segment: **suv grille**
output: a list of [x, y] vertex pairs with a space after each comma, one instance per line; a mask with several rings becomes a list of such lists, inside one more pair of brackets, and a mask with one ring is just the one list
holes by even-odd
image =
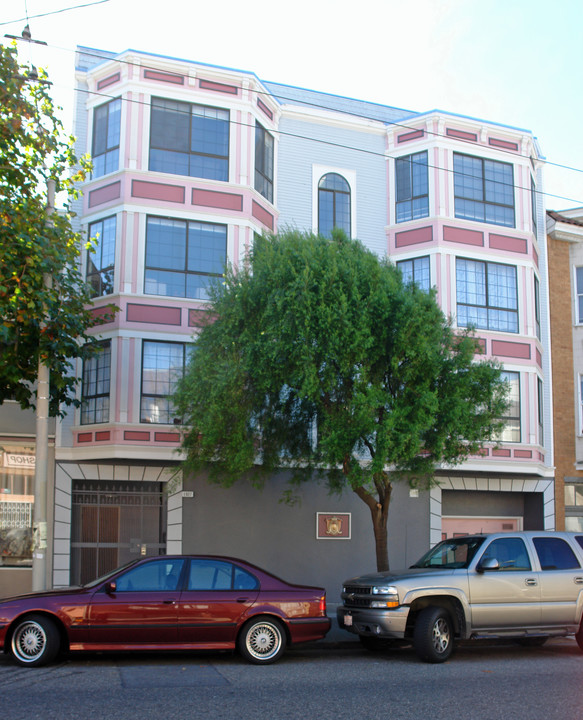
[[370, 607], [372, 591], [371, 586], [353, 586], [349, 585], [345, 586], [345, 590], [342, 594], [342, 599], [343, 597], [345, 607], [364, 608]]
[[370, 595], [372, 591], [372, 588], [367, 586], [354, 586], [346, 585], [345, 588], [345, 593], [348, 594], [366, 595]]

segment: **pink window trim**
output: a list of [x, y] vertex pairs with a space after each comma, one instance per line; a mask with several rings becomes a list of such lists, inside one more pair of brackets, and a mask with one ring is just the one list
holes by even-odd
[[101, 90], [120, 81], [120, 72], [118, 72], [105, 78], [97, 83], [97, 90]]
[[452, 128], [446, 128], [446, 134], [447, 136], [465, 140], [475, 142], [477, 142], [478, 138], [477, 134], [459, 130]]
[[519, 148], [517, 143], [515, 143], [495, 138], [488, 138], [489, 145], [514, 151], [518, 151]]
[[405, 142], [411, 141], [416, 139], [424, 137], [424, 130], [418, 130], [411, 132], [402, 134], [397, 137], [397, 143], [399, 144]]
[[489, 247], [495, 249], [524, 254], [528, 254], [528, 244], [525, 238], [512, 237], [495, 234], [489, 234]]
[[463, 228], [448, 226], [443, 226], [443, 240], [447, 242], [452, 242], [480, 247], [484, 247], [484, 234], [478, 231], [470, 230]]
[[263, 224], [270, 229], [273, 230], [274, 226], [274, 216], [270, 213], [258, 203], [254, 199], [252, 205], [252, 215]]
[[126, 311], [126, 320], [130, 322], [179, 326], [181, 325], [181, 308], [179, 307], [152, 305], [148, 304], [128, 303]]
[[95, 189], [89, 192], [88, 207], [93, 207], [114, 200], [121, 198], [121, 181], [117, 181]]
[[132, 441], [149, 442], [150, 438], [150, 432], [134, 431], [124, 431], [123, 439], [127, 441]]
[[162, 72], [155, 71], [146, 69], [144, 72], [144, 79], [146, 79], [175, 84], [184, 85], [185, 77], [181, 75], [173, 74]]
[[233, 95], [239, 95], [239, 88], [235, 86], [219, 83], [202, 79], [199, 79], [199, 88]]
[[185, 187], [179, 186], [162, 183], [157, 183], [139, 180], [132, 180], [131, 193], [132, 197], [185, 204]]
[[395, 235], [395, 247], [399, 248], [414, 245], [432, 242], [433, 240], [433, 226], [426, 226], [424, 227], [406, 231], [398, 232]]
[[243, 196], [238, 194], [207, 190], [193, 188], [191, 201], [192, 205], [225, 209], [242, 212], [243, 206]]
[[273, 120], [273, 114], [271, 110], [265, 105], [259, 97], [257, 100], [257, 104], [258, 106], [267, 117], [271, 120]]
[[506, 341], [496, 340], [492, 340], [492, 354], [497, 356], [528, 360], [531, 359], [531, 348], [530, 344], [524, 343]]
[[154, 436], [154, 440], [157, 442], [176, 443], [180, 442], [180, 436], [178, 433], [164, 432], [155, 432]]

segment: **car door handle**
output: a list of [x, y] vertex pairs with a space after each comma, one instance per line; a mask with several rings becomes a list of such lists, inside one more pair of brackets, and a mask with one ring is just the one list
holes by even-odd
[[237, 603], [244, 603], [248, 602], [249, 598], [247, 597], [240, 597], [238, 598], [237, 599]]
[[534, 578], [528, 578], [525, 580], [525, 584], [529, 586], [536, 586], [537, 584], [537, 580]]
[[163, 604], [167, 604], [172, 605], [176, 603], [176, 600], [174, 599], [167, 599], [163, 601]]
[[583, 577], [579, 576], [574, 578], [574, 582], [577, 584], [583, 584]]

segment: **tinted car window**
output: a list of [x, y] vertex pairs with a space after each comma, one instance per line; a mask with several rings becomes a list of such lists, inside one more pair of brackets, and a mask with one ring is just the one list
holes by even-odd
[[188, 584], [188, 590], [230, 590], [232, 587], [233, 565], [225, 562], [211, 559], [195, 559], [191, 560]]
[[573, 551], [566, 541], [560, 538], [551, 537], [547, 538], [540, 537], [533, 539], [534, 544], [538, 555], [542, 570], [559, 570], [579, 568], [580, 565]]
[[496, 559], [499, 564], [499, 569], [503, 571], [527, 571], [531, 570], [531, 565], [526, 547], [522, 539], [513, 537], [495, 539], [486, 549], [480, 561], [481, 562], [490, 559]]
[[234, 589], [239, 590], [254, 590], [259, 588], [259, 582], [256, 577], [247, 572], [241, 568], [235, 567], [234, 582]]
[[173, 591], [177, 589], [182, 568], [184, 563], [184, 559], [162, 559], [149, 562], [134, 568], [116, 579], [116, 592], [136, 591], [147, 592]]
[[578, 535], [577, 537], [576, 535], [576, 539], [580, 546], [583, 548], [583, 537], [582, 535]]

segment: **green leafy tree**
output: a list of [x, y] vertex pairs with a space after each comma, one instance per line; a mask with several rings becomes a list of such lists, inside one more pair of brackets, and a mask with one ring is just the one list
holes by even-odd
[[[18, 400], [23, 408], [33, 407], [35, 402], [34, 386], [40, 357], [50, 368], [51, 415], [57, 414], [60, 403], [72, 403], [76, 379], [71, 373], [71, 360], [90, 353], [90, 346], [83, 344], [86, 329], [94, 322], [85, 305], [91, 297], [78, 269], [81, 237], [73, 231], [68, 204], [77, 197], [75, 182], [83, 179], [89, 164], [85, 158], [78, 163], [73, 151], [73, 138], [64, 137], [62, 124], [50, 97], [46, 74], [41, 72], [38, 80], [32, 79], [27, 68], [19, 65], [15, 48], [2, 46], [0, 53], [0, 404], [9, 397]], [[49, 215], [47, 209], [47, 188], [49, 180], [55, 180], [57, 193], [66, 200], [64, 209]]]
[[207, 466], [210, 479], [229, 486], [245, 473], [260, 483], [277, 468], [288, 468], [294, 483], [325, 477], [332, 491], [352, 490], [369, 506], [375, 535], [378, 570], [388, 569], [387, 526], [393, 481], [403, 480], [418, 488], [432, 487], [437, 466], [458, 464], [496, 436], [506, 404], [507, 389], [496, 362], [476, 360], [477, 342], [469, 332], [454, 333], [432, 293], [426, 293], [413, 284], [404, 284], [399, 269], [338, 232], [331, 239], [294, 232], [257, 239], [247, 268], [235, 273], [228, 270], [223, 284], [215, 287], [209, 321], [202, 330], [174, 401], [184, 420], [185, 470], [195, 472]]

